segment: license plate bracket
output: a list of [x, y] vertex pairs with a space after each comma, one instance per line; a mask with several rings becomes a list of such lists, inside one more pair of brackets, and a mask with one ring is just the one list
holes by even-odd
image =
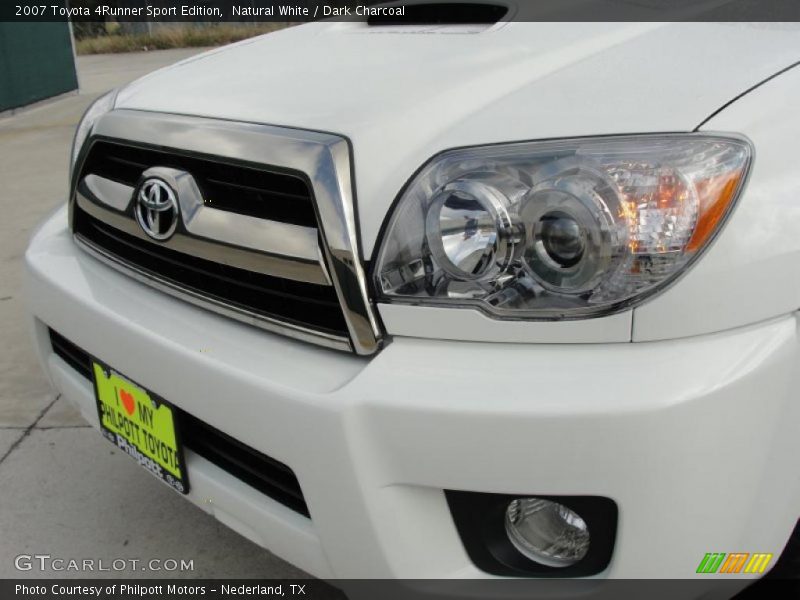
[[178, 423], [176, 410], [170, 403], [124, 376], [97, 359], [92, 359], [92, 371], [98, 415], [102, 434], [112, 443], [135, 460], [148, 471], [181, 494], [187, 494], [190, 488]]

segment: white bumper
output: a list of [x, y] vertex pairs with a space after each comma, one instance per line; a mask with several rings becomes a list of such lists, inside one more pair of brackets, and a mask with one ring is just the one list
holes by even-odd
[[190, 499], [244, 535], [316, 576], [358, 578], [487, 577], [472, 564], [459, 538], [442, 489], [524, 494], [599, 495], [615, 499], [620, 511], [617, 542], [609, 568], [600, 576], [622, 578], [688, 578], [708, 552], [781, 552], [800, 513], [798, 368], [800, 353], [796, 315], [720, 334], [664, 342], [557, 345], [446, 342], [396, 337], [375, 358], [363, 359], [275, 336], [182, 303], [119, 274], [81, 252], [72, 241], [62, 209], [37, 232], [27, 253], [30, 306], [35, 318], [37, 347], [55, 386], [97, 426], [92, 385], [51, 351], [47, 326], [193, 415], [294, 469], [311, 512], [311, 521], [278, 504], [197, 455], [189, 454]]

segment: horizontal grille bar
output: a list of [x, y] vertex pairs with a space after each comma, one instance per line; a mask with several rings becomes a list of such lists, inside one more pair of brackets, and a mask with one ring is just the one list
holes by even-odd
[[315, 228], [317, 223], [312, 196], [305, 180], [298, 174], [268, 170], [261, 166], [248, 166], [222, 161], [216, 157], [212, 158], [184, 154], [177, 150], [160, 150], [98, 140], [93, 145], [84, 163], [83, 176], [92, 174], [134, 187], [144, 171], [155, 166], [167, 167], [184, 170], [192, 174], [201, 190], [206, 205], [216, 209], [273, 221]]
[[[207, 209], [194, 212], [192, 222], [183, 224], [189, 232], [180, 231], [167, 240], [158, 242], [147, 236], [135, 220], [131, 210], [126, 204], [120, 208], [114, 205], [119, 201], [108, 197], [102, 200], [97, 196], [101, 191], [97, 180], [90, 175], [83, 180], [77, 189], [76, 202], [80, 209], [113, 227], [141, 240], [146, 245], [158, 245], [188, 254], [248, 270], [294, 280], [325, 285], [331, 282], [321, 262], [317, 232], [313, 229], [255, 219]], [[226, 222], [225, 216], [234, 216], [234, 222]], [[129, 188], [128, 199], [132, 196], [133, 188]], [[241, 222], [246, 218], [257, 223]], [[222, 215], [223, 219], [214, 218]]]
[[239, 309], [269, 318], [285, 321], [300, 327], [309, 327], [336, 336], [347, 336], [347, 328], [334, 287], [289, 280], [241, 269], [172, 250], [162, 245], [144, 242], [97, 219], [76, 205], [74, 215], [74, 230], [79, 239], [87, 241], [102, 251], [149, 274], [152, 278], [165, 281]]
[[[310, 516], [303, 494], [296, 476], [290, 467], [244, 444], [175, 406], [177, 422], [184, 445], [201, 456], [262, 493], [306, 517]], [[87, 353], [55, 331], [50, 328], [49, 333], [53, 352], [84, 377], [91, 380], [91, 358]]]

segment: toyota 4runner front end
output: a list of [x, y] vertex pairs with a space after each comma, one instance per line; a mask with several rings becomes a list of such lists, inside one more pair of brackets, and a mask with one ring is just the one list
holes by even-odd
[[792, 29], [716, 24], [497, 24], [483, 28], [420, 30], [362, 23], [317, 23], [297, 27], [193, 58], [102, 97], [90, 108], [75, 134], [69, 202], [38, 229], [26, 254], [29, 290], [38, 352], [54, 386], [115, 444], [163, 481], [230, 527], [315, 576], [330, 578], [529, 577], [680, 578], [709, 576], [708, 553], [747, 552], [738, 576], [756, 577], [775, 565], [800, 515], [800, 435], [798, 308], [800, 304], [800, 183], [794, 154], [798, 117], [800, 36]]

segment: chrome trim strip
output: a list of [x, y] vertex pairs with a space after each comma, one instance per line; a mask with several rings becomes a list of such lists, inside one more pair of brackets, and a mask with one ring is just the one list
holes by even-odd
[[118, 259], [78, 234], [74, 234], [74, 241], [86, 252], [106, 264], [147, 285], [199, 307], [211, 309], [218, 313], [239, 321], [300, 340], [339, 350], [352, 351], [352, 346], [347, 338], [296, 325], [286, 321], [279, 320], [222, 302], [170, 282]]
[[324, 227], [323, 235], [330, 271], [348, 323], [354, 347], [359, 354], [371, 354], [379, 349], [381, 341], [381, 331], [378, 325], [375, 308], [369, 298], [366, 275], [361, 260], [355, 214], [355, 201], [351, 176], [350, 148], [346, 140], [337, 137], [328, 146], [318, 166], [317, 179], [313, 181], [321, 223]]
[[82, 179], [81, 185], [85, 187], [87, 193], [83, 194], [88, 198], [91, 198], [120, 212], [124, 212], [128, 210], [134, 193], [134, 188], [125, 184], [104, 178], [91, 174]]
[[346, 139], [334, 134], [249, 123], [236, 122], [189, 116], [120, 109], [106, 114], [96, 124], [77, 161], [79, 173], [91, 143], [98, 138], [109, 138], [208, 155], [302, 172], [309, 178], [317, 211], [324, 256], [330, 278], [335, 287], [347, 323], [353, 350], [360, 355], [370, 355], [380, 348], [381, 334], [374, 307], [368, 296], [366, 275], [361, 260], [356, 223], [350, 148]]
[[146, 235], [137, 222], [126, 215], [106, 208], [90, 200], [79, 191], [76, 195], [76, 200], [81, 209], [93, 217], [102, 221], [108, 226], [132, 236], [149, 244], [160, 246], [189, 255], [251, 271], [294, 280], [322, 285], [331, 285], [327, 275], [319, 263], [309, 263], [250, 251], [205, 240], [177, 232], [166, 241], [158, 242]]

